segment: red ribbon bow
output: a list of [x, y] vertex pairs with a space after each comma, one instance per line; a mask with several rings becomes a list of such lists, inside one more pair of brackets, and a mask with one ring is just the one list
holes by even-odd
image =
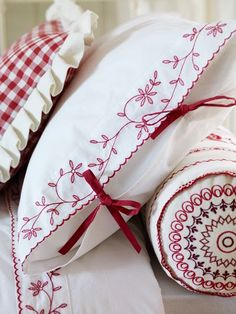
[[[121, 229], [133, 246], [138, 253], [141, 251], [141, 247], [137, 241], [135, 237], [123, 218], [121, 214], [122, 213], [129, 216], [137, 215], [140, 211], [141, 205], [140, 203], [130, 200], [113, 200], [109, 195], [104, 192], [103, 188], [100, 183], [91, 170], [88, 170], [83, 173], [83, 176], [87, 182], [92, 188], [97, 195], [100, 201], [100, 205], [96, 207], [80, 226], [72, 236], [67, 242], [58, 252], [65, 255], [76, 243], [81, 237], [88, 228], [95, 218], [101, 204], [102, 205], [106, 206], [109, 211], [120, 227]], [[127, 206], [133, 209], [128, 209], [122, 206]]]
[[[168, 112], [168, 113], [165, 119], [161, 123], [155, 130], [152, 134], [150, 138], [154, 139], [159, 135], [172, 123], [182, 116], [186, 115], [188, 112], [193, 111], [201, 107], [225, 107], [223, 108], [231, 107], [236, 105], [236, 99], [232, 97], [224, 96], [216, 96], [214, 97], [201, 100], [198, 102], [191, 104], [188, 105], [184, 104], [179, 105], [177, 108], [170, 111], [165, 111]], [[220, 104], [208, 103], [215, 100], [232, 100], [233, 102], [234, 103], [226, 104]]]

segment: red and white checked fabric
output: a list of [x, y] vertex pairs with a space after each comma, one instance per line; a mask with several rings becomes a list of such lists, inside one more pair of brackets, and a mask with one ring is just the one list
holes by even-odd
[[0, 139], [19, 111], [24, 105], [30, 95], [45, 72], [49, 69], [56, 54], [68, 35], [63, 29], [60, 21], [50, 21], [36, 27], [29, 33], [24, 35], [16, 42], [9, 49], [0, 59]]
[[47, 16], [47, 22], [37, 27], [14, 43], [9, 49], [0, 59], [0, 189], [20, 168], [30, 157], [35, 145], [47, 122], [49, 115], [61, 94], [67, 86], [69, 82], [78, 68], [85, 52], [85, 46], [91, 44], [94, 38], [93, 32], [97, 25], [97, 15], [90, 11], [81, 12], [74, 3], [72, 12], [76, 12], [70, 20], [70, 24], [65, 23], [64, 11], [70, 14], [71, 4], [66, 2], [59, 9], [56, 3], [53, 4], [50, 10], [57, 14]]

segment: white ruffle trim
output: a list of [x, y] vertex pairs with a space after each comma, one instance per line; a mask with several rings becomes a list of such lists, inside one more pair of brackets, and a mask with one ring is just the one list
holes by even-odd
[[[60, 4], [60, 11], [65, 15], [72, 16], [71, 12], [66, 12], [65, 5], [72, 5], [74, 12], [74, 22], [70, 18], [70, 23], [64, 24], [66, 32], [69, 30], [69, 34], [59, 51], [55, 57], [49, 70], [42, 76], [37, 85], [27, 100], [5, 132], [0, 142], [0, 182], [5, 184], [10, 178], [10, 174], [11, 168], [16, 168], [20, 161], [21, 151], [25, 149], [27, 145], [30, 131], [34, 132], [38, 130], [41, 122], [42, 113], [48, 114], [53, 105], [51, 97], [55, 97], [61, 93], [66, 79], [68, 68], [78, 68], [81, 60], [84, 54], [85, 44], [90, 44], [94, 38], [93, 31], [97, 26], [97, 22], [98, 16], [89, 10], [82, 13], [81, 9], [70, 0], [57, 0], [49, 9], [47, 13], [47, 19], [61, 19], [60, 13], [55, 14], [59, 2]], [[61, 7], [63, 2], [64, 9]]]

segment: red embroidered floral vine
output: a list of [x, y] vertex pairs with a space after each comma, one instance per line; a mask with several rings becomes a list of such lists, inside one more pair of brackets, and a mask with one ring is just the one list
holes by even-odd
[[20, 192], [19, 183], [16, 178], [12, 183], [11, 188], [5, 192], [6, 202], [9, 211], [11, 222], [11, 230], [12, 252], [12, 256], [14, 271], [16, 288], [18, 304], [18, 310], [20, 314], [23, 313], [24, 309], [33, 312], [37, 314], [61, 314], [61, 310], [66, 308], [68, 305], [64, 302], [58, 305], [55, 305], [55, 293], [62, 289], [62, 286], [58, 285], [55, 285], [55, 281], [54, 278], [60, 276], [59, 270], [52, 271], [45, 274], [42, 274], [41, 278], [46, 275], [48, 280], [37, 279], [39, 280], [30, 283], [28, 290], [32, 292], [32, 296], [36, 297], [44, 293], [48, 301], [48, 303], [44, 305], [44, 308], [39, 310], [32, 305], [28, 304], [24, 306], [23, 304], [23, 300], [21, 283], [25, 275], [20, 270], [19, 261], [16, 250], [17, 246], [15, 242], [15, 231], [16, 217], [11, 202], [16, 200], [17, 204], [20, 197]]
[[61, 310], [66, 308], [68, 305], [65, 303], [61, 303], [60, 305], [56, 306], [54, 305], [55, 293], [62, 289], [62, 286], [56, 286], [54, 282], [54, 277], [59, 276], [61, 275], [56, 271], [52, 271], [47, 273], [48, 280], [37, 280], [36, 282], [32, 282], [30, 283], [30, 287], [27, 289], [32, 292], [32, 296], [35, 297], [42, 295], [40, 294], [45, 294], [48, 301], [48, 310], [46, 311], [45, 309], [37, 310], [33, 305], [29, 305], [29, 304], [25, 306], [26, 309], [37, 314], [61, 314]]

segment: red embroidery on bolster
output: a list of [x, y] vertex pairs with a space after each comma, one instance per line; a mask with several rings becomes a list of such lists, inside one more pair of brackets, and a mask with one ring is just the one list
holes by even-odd
[[[109, 211], [118, 224], [125, 235], [135, 249], [139, 253], [141, 250], [141, 248], [135, 237], [131, 231], [121, 215], [121, 213], [130, 216], [136, 215], [140, 212], [141, 204], [131, 200], [112, 200], [111, 197], [104, 192], [103, 188], [91, 170], [87, 170], [82, 174], [87, 182], [92, 188], [97, 195], [100, 201], [100, 203], [86, 219], [67, 242], [58, 252], [65, 255], [75, 244], [81, 237], [88, 228], [95, 218], [98, 211], [101, 205], [106, 206]], [[134, 209], [128, 209], [122, 206], [127, 206]]]
[[[160, 126], [157, 127], [151, 136], [152, 139], [154, 139], [159, 135], [172, 123], [182, 116], [186, 115], [188, 112], [193, 111], [199, 108], [200, 107], [225, 107], [223, 108], [231, 107], [236, 105], [236, 99], [231, 97], [225, 96], [216, 96], [214, 97], [201, 100], [198, 102], [191, 104], [187, 105], [185, 104], [178, 105], [180, 106], [171, 111], [165, 111], [170, 113], [166, 116], [166, 119], [161, 122]], [[226, 104], [221, 104], [207, 103], [215, 100], [232, 100], [233, 102], [234, 103]]]
[[[158, 243], [162, 258], [162, 266], [167, 269], [168, 273], [182, 285], [188, 289], [196, 292], [200, 292], [205, 294], [222, 296], [226, 297], [235, 296], [235, 290], [236, 284], [235, 280], [236, 270], [231, 266], [235, 266], [235, 258], [230, 255], [227, 257], [220, 256], [224, 243], [221, 243], [221, 248], [218, 247], [219, 255], [212, 256], [212, 245], [209, 246], [209, 239], [215, 236], [216, 246], [218, 238], [217, 234], [224, 236], [224, 233], [217, 226], [230, 226], [234, 221], [233, 213], [235, 209], [235, 201], [228, 202], [227, 198], [236, 196], [236, 186], [228, 183], [224, 185], [219, 184], [200, 189], [200, 193], [194, 192], [187, 201], [183, 202], [170, 224], [170, 229], [168, 237], [170, 242], [169, 248], [171, 253], [168, 257], [175, 264], [174, 268], [169, 266], [168, 262], [165, 258], [167, 252], [164, 252], [163, 243], [161, 236], [161, 227], [163, 222], [163, 218], [170, 203], [184, 191], [196, 184], [201, 180], [209, 176], [225, 174], [235, 177], [235, 173], [225, 172], [215, 172], [213, 173], [207, 173], [195, 179], [180, 187], [176, 193], [168, 200], [162, 209], [161, 215], [157, 222]], [[173, 272], [176, 268], [182, 272], [182, 277], [176, 278]], [[189, 234], [185, 236], [180, 232], [186, 228]], [[227, 230], [233, 236], [232, 241], [234, 241], [234, 233], [231, 228]], [[185, 250], [188, 251], [188, 262], [186, 262], [185, 254]], [[201, 256], [196, 253], [201, 251], [206, 252]], [[231, 264], [230, 273], [225, 269]], [[199, 216], [195, 216], [197, 213], [197, 208], [200, 208]], [[182, 241], [183, 237], [187, 243], [187, 247]], [[228, 215], [221, 215], [226, 211]], [[196, 248], [199, 251], [195, 252]]]

